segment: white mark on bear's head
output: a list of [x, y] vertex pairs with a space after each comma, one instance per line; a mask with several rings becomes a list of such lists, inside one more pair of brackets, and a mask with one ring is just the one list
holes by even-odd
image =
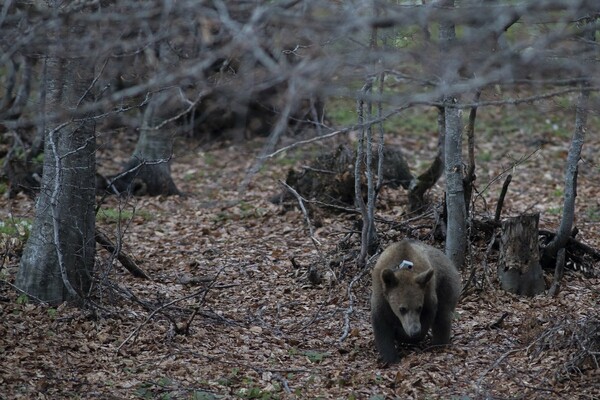
[[420, 319], [425, 300], [425, 296], [428, 289], [428, 285], [435, 272], [430, 268], [426, 271], [419, 273], [406, 269], [397, 270], [387, 269], [383, 271], [381, 277], [384, 290], [384, 295], [394, 313], [399, 319], [406, 334], [411, 337], [416, 337], [421, 334], [421, 323]]

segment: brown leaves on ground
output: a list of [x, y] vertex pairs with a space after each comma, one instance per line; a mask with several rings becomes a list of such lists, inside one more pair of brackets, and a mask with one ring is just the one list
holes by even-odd
[[[121, 224], [124, 247], [153, 279], [149, 281], [134, 278], [103, 250], [98, 253], [98, 281], [90, 306], [83, 311], [64, 305], [56, 308], [28, 303], [10, 287], [18, 266], [18, 255], [6, 252], [2, 272], [0, 312], [0, 399], [127, 398], [196, 399], [229, 398], [350, 398], [361, 399], [406, 398], [492, 398], [587, 399], [600, 398], [598, 358], [598, 320], [600, 281], [569, 270], [557, 297], [522, 298], [498, 290], [493, 263], [481, 264], [488, 243], [475, 243], [472, 249], [477, 285], [460, 299], [450, 348], [413, 347], [402, 349], [403, 358], [399, 365], [384, 366], [377, 362], [369, 319], [369, 274], [355, 268], [353, 253], [359, 247], [356, 235], [343, 252], [337, 247], [354, 225], [355, 215], [322, 215], [312, 243], [302, 212], [269, 203], [268, 199], [280, 190], [276, 180], [285, 178], [288, 162], [283, 158], [271, 161], [241, 195], [236, 191], [256, 153], [251, 144], [200, 152], [184, 151], [173, 165], [174, 178], [186, 197], [128, 199], [125, 203], [113, 197], [102, 207], [136, 212]], [[554, 150], [545, 146], [526, 166], [516, 168], [505, 211], [515, 214], [531, 208], [542, 210], [542, 225], [553, 229], [559, 217], [547, 212], [561, 204], [554, 192], [561, 187], [562, 159], [554, 159]], [[579, 178], [578, 219], [582, 239], [596, 248], [600, 241], [591, 210], [598, 209], [598, 169], [582, 167]], [[411, 234], [426, 236], [435, 221], [429, 215], [395, 230], [382, 221], [378, 227], [384, 244]], [[382, 192], [380, 216], [397, 223], [405, 220], [406, 194], [402, 189]], [[2, 200], [3, 214], [33, 218], [32, 203], [22, 196], [13, 201]], [[507, 166], [495, 158], [480, 169], [479, 187], [502, 172]], [[501, 181], [483, 194], [492, 212]], [[107, 219], [100, 226], [114, 240], [118, 225]], [[409, 157], [427, 159], [432, 156], [426, 148], [416, 147]], [[322, 278], [318, 285], [308, 281], [309, 270], [317, 270]], [[435, 204], [441, 200], [441, 183], [430, 196]], [[502, 138], [493, 138], [483, 151], [494, 150]], [[479, 199], [476, 212], [487, 212]], [[466, 281], [471, 271], [462, 271]]]

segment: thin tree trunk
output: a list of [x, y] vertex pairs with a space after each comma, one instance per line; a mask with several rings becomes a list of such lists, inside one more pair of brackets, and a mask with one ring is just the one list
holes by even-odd
[[575, 204], [577, 182], [578, 166], [585, 135], [585, 128], [587, 117], [587, 110], [589, 95], [589, 90], [584, 89], [581, 92], [577, 101], [575, 129], [568, 154], [565, 175], [565, 190], [563, 206], [563, 213], [557, 234], [553, 240], [547, 246], [544, 251], [545, 255], [554, 258], [560, 249], [565, 246], [570, 236], [574, 220]]
[[[459, 101], [455, 96], [449, 93], [444, 96], [443, 101], [445, 105], [445, 126], [446, 130], [445, 141], [445, 158], [446, 198], [448, 217], [447, 225], [446, 244], [445, 250], [448, 257], [453, 261], [457, 268], [462, 268], [465, 261], [466, 241], [466, 211], [463, 182], [462, 139], [462, 133], [459, 109], [453, 106]], [[450, 23], [441, 23], [440, 28], [440, 44], [443, 50], [448, 53], [456, 39], [455, 26]], [[444, 85], [451, 87], [458, 77], [458, 60], [454, 60], [449, 56], [444, 73]], [[439, 6], [454, 7], [454, 0], [443, 0]]]
[[357, 144], [354, 180], [355, 178], [355, 201], [357, 206], [360, 211], [363, 220], [361, 236], [361, 250], [357, 260], [357, 265], [364, 266], [366, 262], [368, 251], [369, 223], [370, 224], [367, 206], [364, 201], [362, 194], [361, 178], [364, 170], [363, 164], [365, 149], [366, 134], [368, 134], [367, 129], [364, 125], [365, 121], [365, 103], [364, 98], [370, 94], [372, 89], [372, 81], [368, 80], [362, 88], [357, 108], [358, 116], [358, 122], [361, 126], [360, 133]]
[[461, 124], [458, 109], [451, 107], [446, 107], [446, 114], [445, 166], [446, 186], [446, 198], [448, 218], [447, 223], [446, 245], [445, 252], [458, 268], [462, 267], [465, 261], [466, 241], [466, 209], [463, 185], [462, 162], [462, 141]]
[[[545, 248], [543, 254], [544, 260], [555, 259], [559, 251], [564, 248], [571, 234], [574, 221], [575, 207], [575, 201], [577, 194], [577, 185], [578, 165], [581, 155], [581, 151], [584, 143], [588, 112], [588, 106], [590, 94], [588, 82], [583, 82], [581, 91], [577, 100], [575, 119], [575, 126], [568, 154], [565, 170], [565, 186], [562, 219], [556, 235], [552, 241]], [[590, 44], [595, 42], [595, 30], [589, 28], [582, 33], [583, 48], [590, 49]]]

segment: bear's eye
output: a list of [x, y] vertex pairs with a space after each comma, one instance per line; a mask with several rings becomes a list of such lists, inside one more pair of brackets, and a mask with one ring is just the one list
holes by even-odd
[[402, 314], [403, 315], [407, 313], [408, 311], [409, 310], [405, 307], [400, 307], [399, 311], [401, 315]]

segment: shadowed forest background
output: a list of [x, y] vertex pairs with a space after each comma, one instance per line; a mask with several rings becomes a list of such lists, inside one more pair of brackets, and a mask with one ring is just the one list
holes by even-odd
[[[600, 206], [598, 41], [600, 7], [592, 0], [495, 1], [483, 0], [395, 1], [284, 0], [280, 1], [110, 1], [46, 2], [10, 0], [0, 5], [0, 252], [0, 399], [104, 399], [333, 398], [362, 399], [407, 398], [551, 398], [600, 399], [600, 280], [598, 276]], [[463, 290], [454, 318], [451, 346], [438, 349], [425, 343], [401, 348], [402, 361], [392, 366], [380, 362], [375, 351], [369, 313], [370, 270], [387, 244], [412, 237], [444, 250], [462, 272]]]

